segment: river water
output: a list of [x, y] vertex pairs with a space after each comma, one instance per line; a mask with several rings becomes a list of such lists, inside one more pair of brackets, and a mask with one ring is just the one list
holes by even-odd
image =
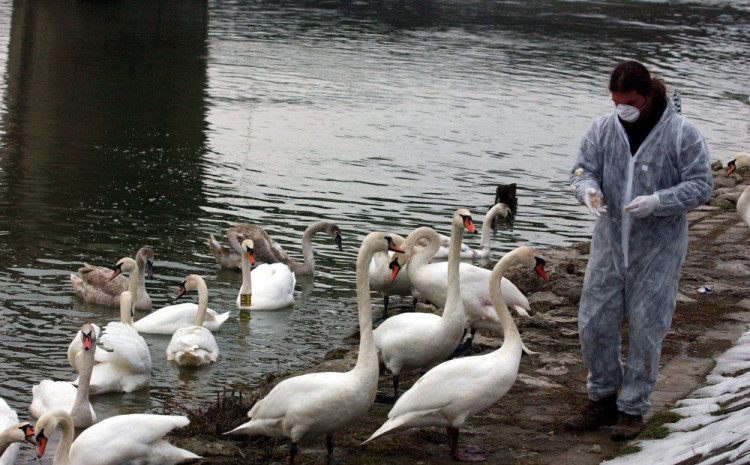
[[[25, 418], [32, 385], [46, 378], [65, 380], [75, 377], [64, 356], [69, 340], [84, 321], [105, 322], [118, 319], [117, 309], [86, 304], [73, 296], [68, 276], [84, 262], [109, 266], [147, 244], [155, 249], [155, 277], [146, 284], [156, 308], [173, 303], [179, 282], [190, 272], [204, 276], [209, 288], [209, 307], [233, 314], [218, 336], [220, 362], [197, 370], [179, 369], [164, 360], [169, 337], [146, 335], [154, 364], [151, 389], [131, 394], [98, 396], [92, 400], [100, 418], [124, 412], [158, 411], [167, 396], [191, 406], [207, 404], [223, 386], [254, 383], [265, 373], [299, 368], [319, 358], [356, 327], [355, 258], [362, 237], [375, 228], [404, 234], [425, 224], [447, 233], [450, 214], [459, 206], [469, 207], [479, 224], [500, 183], [518, 183], [519, 213], [513, 229], [499, 228], [493, 238], [493, 258], [519, 245], [558, 246], [588, 239], [594, 223], [565, 188], [580, 137], [592, 118], [613, 110], [606, 86], [610, 70], [621, 59], [639, 59], [682, 95], [683, 113], [703, 131], [714, 159], [729, 160], [734, 152], [750, 149], [750, 34], [750, 5], [745, 0], [683, 1], [475, 1], [425, 0], [398, 2], [241, 2], [237, 1], [83, 2], [64, 0], [0, 2], [0, 361], [0, 395]], [[240, 315], [233, 305], [242, 279], [238, 273], [219, 271], [205, 243], [210, 232], [222, 238], [226, 228], [240, 221], [261, 224], [295, 258], [301, 260], [300, 239], [305, 226], [319, 218], [337, 222], [344, 234], [344, 252], [322, 235], [313, 239], [317, 269], [314, 278], [299, 277], [294, 308]]]

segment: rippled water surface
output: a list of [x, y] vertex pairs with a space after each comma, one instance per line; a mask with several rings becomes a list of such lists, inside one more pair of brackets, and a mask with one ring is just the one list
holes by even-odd
[[[189, 273], [202, 274], [209, 287], [209, 307], [233, 314], [217, 337], [222, 356], [217, 364], [196, 370], [179, 369], [165, 361], [166, 336], [146, 335], [154, 363], [151, 390], [125, 395], [105, 395], [92, 400], [101, 418], [122, 412], [157, 411], [168, 395], [187, 405], [205, 404], [224, 386], [256, 382], [262, 374], [305, 366], [335, 346], [356, 326], [355, 257], [362, 237], [375, 228], [406, 234], [415, 227], [428, 224], [446, 233], [450, 214], [459, 206], [468, 207], [480, 223], [499, 183], [519, 184], [519, 214], [513, 229], [498, 229], [493, 238], [494, 257], [523, 243], [544, 248], [588, 239], [593, 223], [565, 189], [580, 137], [592, 118], [613, 109], [606, 88], [608, 74], [619, 59], [637, 58], [682, 94], [683, 112], [704, 132], [714, 159], [728, 160], [734, 152], [749, 149], [750, 7], [746, 1], [419, 1], [411, 2], [217, 2], [0, 2], [0, 343], [0, 395], [25, 417], [32, 385], [46, 378], [73, 379], [64, 351], [77, 328], [86, 320], [101, 323], [117, 319], [118, 310], [84, 303], [73, 296], [68, 275], [85, 262], [109, 266], [147, 244], [156, 251], [155, 277], [146, 284], [156, 308], [173, 303], [179, 282]], [[299, 277], [294, 308], [240, 315], [233, 305], [242, 279], [238, 273], [219, 271], [205, 243], [210, 232], [222, 238], [226, 228], [239, 221], [261, 224], [296, 259], [301, 260], [300, 239], [306, 225], [321, 218], [336, 222], [344, 232], [344, 252], [322, 235], [313, 239], [317, 269], [314, 278]]]

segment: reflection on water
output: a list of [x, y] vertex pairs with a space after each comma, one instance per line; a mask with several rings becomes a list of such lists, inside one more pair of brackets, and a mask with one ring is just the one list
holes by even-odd
[[[354, 264], [359, 242], [370, 229], [387, 229], [404, 235], [417, 226], [430, 225], [447, 234], [450, 215], [457, 206], [467, 206], [479, 224], [500, 182], [519, 184], [519, 215], [512, 230], [502, 227], [493, 235], [494, 256], [524, 243], [543, 248], [588, 239], [593, 223], [567, 192], [567, 174], [582, 133], [593, 117], [613, 109], [606, 90], [606, 77], [617, 59], [639, 58], [683, 95], [683, 112], [702, 129], [716, 160], [750, 145], [747, 77], [750, 7], [742, 0], [702, 2], [429, 1], [397, 2], [284, 2], [283, 6], [254, 2], [165, 1], [146, 4], [123, 2], [18, 2], [0, 6], [0, 64], [3, 70], [0, 118], [0, 355], [5, 370], [0, 395], [22, 413], [30, 401], [30, 385], [45, 378], [72, 378], [63, 350], [82, 321], [105, 323], [118, 317], [117, 310], [83, 303], [73, 298], [68, 276], [84, 262], [109, 266], [147, 244], [155, 249], [155, 278], [146, 284], [156, 308], [173, 303], [179, 282], [189, 273], [199, 273], [207, 280], [210, 308], [234, 313], [217, 337], [222, 356], [215, 366], [183, 371], [164, 361], [168, 336], [145, 335], [155, 364], [149, 392], [96, 397], [93, 404], [102, 418], [119, 412], [158, 411], [167, 395], [190, 406], [208, 401], [224, 385], [255, 382], [262, 374], [301, 367], [330, 350], [355, 327]], [[326, 237], [315, 237], [316, 276], [298, 278], [295, 307], [277, 312], [239, 313], [233, 305], [242, 280], [238, 273], [218, 270], [205, 242], [210, 232], [222, 239], [227, 226], [245, 221], [259, 224], [296, 259], [301, 259], [301, 235], [309, 223], [323, 218], [341, 226], [345, 250], [340, 253]]]

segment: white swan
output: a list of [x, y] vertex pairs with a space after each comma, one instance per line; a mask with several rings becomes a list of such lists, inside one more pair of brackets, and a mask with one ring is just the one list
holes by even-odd
[[21, 442], [27, 441], [35, 444], [33, 427], [27, 422], [19, 422], [16, 412], [8, 406], [4, 399], [0, 398], [0, 465], [14, 465]]
[[[465, 318], [459, 283], [460, 246], [464, 228], [472, 233], [476, 232], [469, 211], [465, 209], [458, 209], [453, 216], [451, 234], [451, 252], [448, 262], [447, 295], [442, 316], [429, 313], [402, 313], [386, 319], [374, 332], [374, 336], [379, 358], [393, 375], [394, 399], [398, 398], [398, 386], [401, 373], [414, 370], [426, 370], [448, 358], [460, 343], [464, 332]], [[408, 266], [420, 268], [426, 264], [429, 258], [439, 246], [439, 235], [431, 228], [422, 226], [409, 235], [414, 240], [427, 239], [427, 245], [424, 250], [418, 252], [411, 256]]]
[[[383, 251], [375, 253], [369, 266], [369, 283], [371, 291], [379, 292], [383, 296], [384, 307], [382, 319], [388, 318], [389, 297], [393, 295], [408, 296], [412, 296], [412, 306], [415, 307], [418, 301], [419, 294], [417, 290], [410, 281], [405, 270], [408, 264], [404, 263], [402, 268], [399, 261], [393, 262], [394, 252]], [[401, 246], [405, 240], [403, 237], [396, 234], [391, 234], [391, 238], [397, 246]], [[392, 275], [396, 273], [395, 279]]]
[[[502, 327], [500, 320], [491, 303], [488, 282], [491, 271], [462, 261], [459, 265], [459, 271], [461, 293], [467, 324], [473, 330], [467, 341], [469, 345], [477, 329], [486, 329], [501, 335]], [[409, 265], [406, 271], [411, 281], [416, 287], [423, 298], [442, 308], [445, 304], [447, 296], [447, 262], [427, 263], [423, 260], [418, 262], [419, 266]], [[520, 290], [508, 279], [502, 278], [501, 284], [504, 298], [508, 306], [514, 308], [519, 315], [528, 316], [529, 302]], [[410, 234], [403, 246], [407, 254], [415, 254], [420, 252], [414, 249], [417, 240]]]
[[[166, 306], [153, 312], [146, 316], [135, 321], [132, 325], [139, 333], [166, 334], [171, 335], [180, 328], [193, 325], [198, 311], [198, 305], [194, 303], [183, 303]], [[230, 311], [220, 314], [209, 308], [203, 321], [203, 326], [212, 332], [218, 331], [227, 320], [230, 314]], [[117, 263], [122, 270], [127, 264], [124, 259]]]
[[210, 249], [220, 267], [224, 269], [238, 269], [241, 265], [241, 244], [243, 240], [250, 239], [254, 241], [256, 252], [256, 258], [259, 262], [268, 263], [285, 263], [296, 275], [306, 275], [313, 274], [315, 265], [311, 243], [313, 234], [320, 232], [324, 232], [334, 240], [339, 250], [343, 250], [340, 229], [336, 224], [325, 221], [318, 221], [308, 226], [303, 234], [301, 243], [303, 258], [303, 263], [298, 263], [292, 260], [284, 250], [260, 226], [249, 224], [239, 224], [228, 229], [226, 234], [229, 242], [229, 247], [222, 246], [211, 233], [208, 241]]
[[178, 299], [188, 291], [197, 290], [198, 296], [198, 309], [193, 326], [179, 328], [172, 336], [166, 351], [167, 360], [174, 361], [179, 365], [194, 366], [215, 362], [219, 356], [219, 349], [213, 334], [206, 328], [202, 326], [207, 310], [208, 294], [207, 287], [203, 278], [191, 273], [181, 284], [177, 295]]
[[360, 343], [357, 361], [353, 369], [345, 373], [331, 372], [307, 374], [286, 379], [276, 385], [266, 397], [258, 401], [248, 413], [251, 420], [224, 434], [259, 434], [274, 437], [284, 437], [291, 439], [290, 464], [294, 462], [298, 442], [325, 434], [329, 464], [333, 458], [333, 433], [339, 429], [351, 424], [363, 416], [372, 404], [377, 390], [379, 367], [372, 331], [372, 316], [367, 273], [370, 261], [374, 252], [388, 250], [400, 251], [383, 232], [372, 232], [363, 241], [357, 258], [356, 283], [360, 336]]
[[[123, 309], [122, 305], [123, 299], [122, 295], [125, 291], [120, 292], [117, 297], [120, 307], [121, 322], [132, 325], [132, 318], [134, 314], [135, 307], [132, 303], [138, 299], [141, 278], [140, 274], [140, 269], [136, 260], [126, 257], [118, 261], [113, 271], [108, 269], [110, 280], [124, 280], [127, 286], [126, 289], [129, 293], [126, 298], [130, 306], [128, 309]], [[81, 334], [80, 329], [68, 347], [67, 354], [68, 360], [71, 366], [78, 372], [81, 372], [76, 362], [83, 350]], [[92, 322], [91, 324], [95, 332], [95, 339], [100, 341], [101, 328]], [[104, 351], [99, 351], [98, 356], [104, 356]], [[123, 276], [124, 271], [129, 274], [127, 279]], [[139, 273], [134, 273], [137, 269]]]
[[[738, 214], [743, 221], [750, 227], [750, 185], [744, 189], [737, 202], [736, 206]], [[750, 154], [746, 153], [736, 153], [734, 159], [728, 162], [728, 167], [725, 175], [728, 176], [738, 168], [746, 166], [750, 166]]]
[[242, 242], [242, 284], [235, 303], [239, 309], [272, 310], [287, 307], [294, 305], [294, 289], [296, 282], [295, 274], [291, 271], [289, 267], [281, 263], [266, 263], [251, 269], [251, 265], [255, 264], [255, 249], [253, 240], [247, 239]]
[[[462, 243], [460, 251], [460, 258], [489, 258], [491, 251], [491, 232], [493, 219], [499, 215], [506, 219], [512, 215], [509, 207], [502, 203], [498, 203], [489, 209], [485, 215], [482, 225], [479, 249], [471, 249], [467, 244]], [[434, 257], [437, 258], [443, 258], [449, 256], [450, 237], [440, 235], [440, 246]]]
[[430, 370], [415, 383], [412, 388], [402, 395], [388, 414], [388, 419], [365, 443], [383, 435], [410, 428], [433, 427], [447, 427], [448, 441], [453, 457], [459, 460], [479, 461], [483, 458], [478, 452], [462, 451], [458, 448], [459, 429], [469, 417], [489, 407], [505, 394], [515, 382], [521, 357], [523, 344], [519, 333], [504, 301], [499, 282], [503, 273], [513, 264], [520, 263], [543, 272], [544, 261], [536, 256], [536, 251], [529, 247], [521, 247], [505, 255], [495, 266], [488, 280], [492, 302], [504, 329], [504, 341], [500, 348], [488, 354], [449, 360]]
[[79, 275], [70, 274], [71, 284], [76, 294], [87, 302], [92, 303], [111, 306], [119, 306], [119, 295], [125, 290], [130, 290], [136, 296], [135, 303], [135, 308], [141, 310], [150, 310], [153, 304], [145, 286], [145, 277], [153, 278], [153, 269], [154, 251], [149, 247], [143, 247], [136, 254], [136, 260], [138, 272], [137, 290], [129, 288], [128, 280], [121, 276], [112, 280], [112, 270], [106, 267], [94, 266], [84, 262], [84, 266], [78, 269]]
[[107, 418], [85, 430], [73, 441], [74, 431], [73, 423], [69, 414], [62, 409], [46, 412], [35, 424], [37, 447], [37, 455], [40, 459], [44, 454], [49, 437], [59, 425], [63, 432], [51, 465], [169, 465], [202, 458], [191, 452], [171, 445], [163, 437], [173, 429], [183, 427], [189, 424], [188, 417], [147, 414], [119, 415]]
[[86, 428], [97, 422], [97, 418], [93, 408], [89, 401], [89, 390], [91, 377], [93, 369], [96, 350], [96, 336], [92, 324], [86, 323], [81, 328], [79, 332], [82, 343], [83, 349], [76, 364], [80, 369], [80, 376], [77, 389], [68, 381], [55, 381], [47, 379], [32, 387], [32, 401], [28, 409], [29, 413], [37, 419], [49, 410], [62, 409], [71, 414], [75, 427], [80, 428]]
[[[121, 293], [121, 322], [109, 322], [102, 332], [101, 339], [103, 349], [96, 352], [95, 363], [91, 376], [90, 389], [90, 394], [100, 394], [112, 392], [131, 392], [150, 386], [152, 363], [148, 346], [144, 339], [130, 323], [131, 296], [130, 291]], [[79, 384], [81, 376], [72, 383]], [[76, 366], [80, 365], [76, 360]]]
[[[128, 294], [125, 298], [130, 308], [123, 308], [123, 295], [124, 291], [118, 295], [118, 299], [120, 307], [120, 322], [130, 325], [134, 322], [132, 320], [134, 313], [134, 306], [132, 302], [137, 299], [140, 278], [139, 273], [134, 273], [135, 269], [139, 269], [136, 261], [127, 257], [118, 261], [114, 271], [109, 270], [110, 279], [125, 279]], [[68, 347], [67, 354], [68, 360], [71, 366], [78, 372], [81, 372], [76, 362], [83, 351], [81, 332], [80, 329]], [[99, 341], [101, 330], [98, 325], [91, 323], [95, 333], [95, 339]], [[126, 280], [122, 274], [124, 272], [130, 273]], [[104, 356], [104, 352], [100, 351], [97, 355]]]

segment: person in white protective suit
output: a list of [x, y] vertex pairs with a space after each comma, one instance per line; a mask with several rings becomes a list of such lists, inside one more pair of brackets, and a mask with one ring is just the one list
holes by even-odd
[[[687, 212], [708, 201], [714, 188], [707, 145], [701, 133], [677, 112], [667, 97], [664, 81], [651, 75], [643, 65], [634, 61], [619, 63], [612, 73], [609, 87], [616, 111], [595, 120], [584, 134], [570, 178], [576, 198], [585, 205], [596, 219], [579, 309], [579, 331], [583, 361], [588, 373], [587, 382], [588, 402], [581, 412], [567, 419], [564, 426], [570, 430], [592, 430], [612, 425], [611, 440], [628, 440], [638, 435], [643, 427], [643, 416], [650, 408], [649, 398], [656, 382], [662, 341], [670, 327], [676, 303], [680, 267], [686, 255], [688, 238]], [[620, 329], [624, 318], [628, 321], [629, 348], [624, 370], [620, 355], [621, 345]]]

